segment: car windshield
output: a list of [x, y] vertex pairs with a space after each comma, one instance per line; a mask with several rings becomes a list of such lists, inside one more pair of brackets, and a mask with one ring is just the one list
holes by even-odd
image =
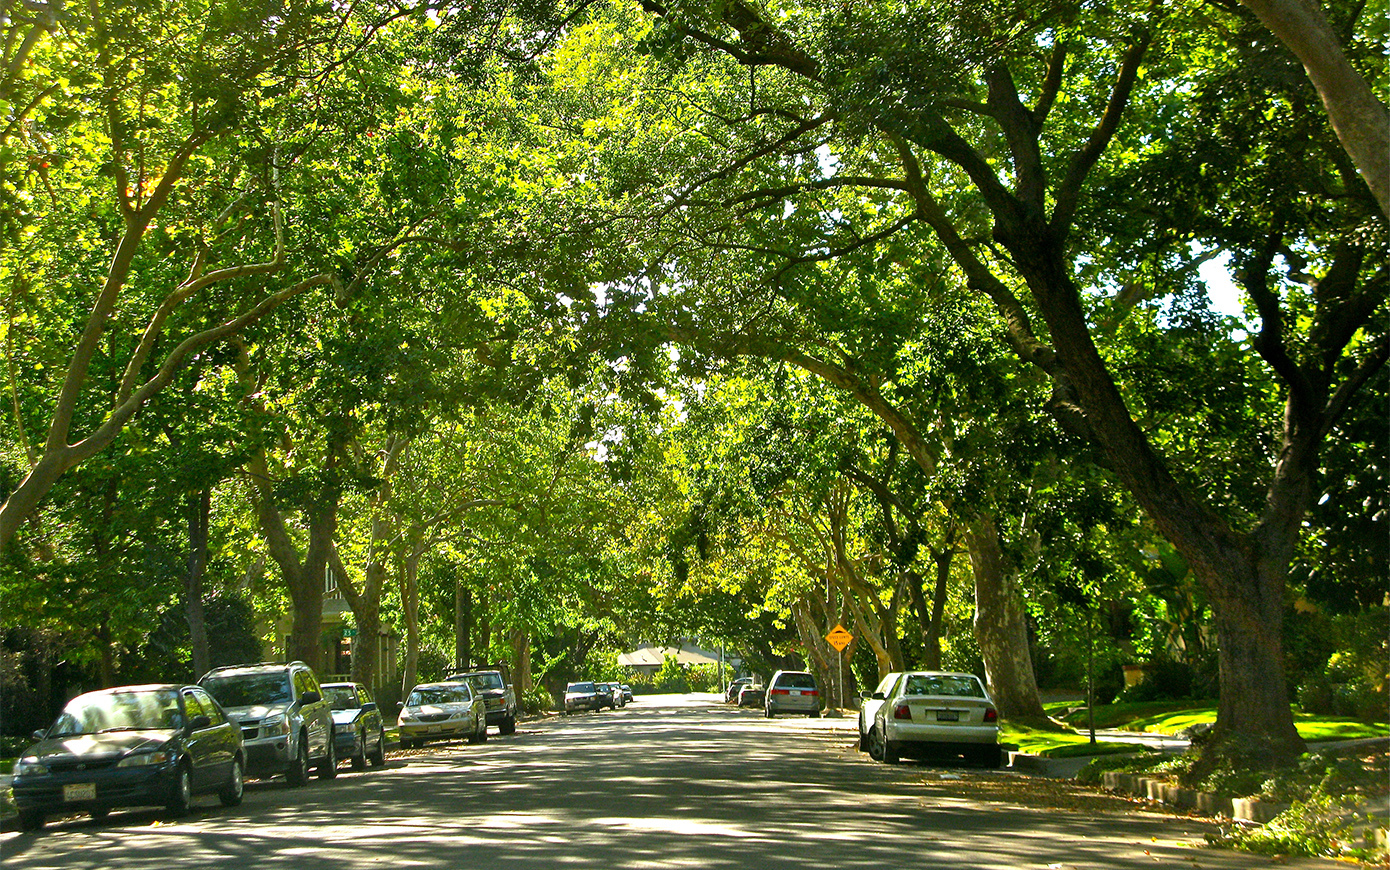
[[781, 674], [777, 679], [777, 687], [782, 688], [809, 689], [816, 689], [816, 684], [814, 678], [810, 674], [802, 673]]
[[908, 675], [903, 695], [983, 698], [984, 694], [978, 679], [968, 676]]
[[178, 693], [171, 689], [153, 689], [145, 691], [102, 692], [79, 696], [68, 703], [46, 735], [51, 738], [84, 734], [131, 730], [172, 730], [182, 726], [183, 720], [179, 706]]
[[597, 690], [595, 684], [591, 682], [570, 683], [567, 688], [567, 693], [576, 694], [594, 693]]
[[504, 685], [500, 675], [495, 673], [483, 673], [467, 675], [466, 680], [474, 689], [479, 691], [498, 690], [503, 689]]
[[288, 674], [284, 672], [267, 673], [247, 673], [223, 675], [206, 678], [202, 684], [224, 708], [235, 708], [262, 705], [266, 706], [287, 703], [293, 700]]
[[418, 687], [412, 691], [406, 703], [407, 707], [416, 707], [465, 702], [470, 700], [466, 690], [459, 688], [439, 686], [435, 687]]
[[354, 710], [360, 707], [355, 687], [349, 686], [332, 686], [326, 685], [322, 687], [324, 697], [330, 704], [332, 710]]

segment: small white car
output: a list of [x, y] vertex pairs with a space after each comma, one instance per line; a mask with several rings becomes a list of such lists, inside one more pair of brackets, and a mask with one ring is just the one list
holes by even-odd
[[467, 683], [442, 682], [417, 685], [401, 705], [398, 720], [399, 738], [402, 749], [411, 748], [431, 739], [445, 739], [466, 737], [469, 743], [478, 743], [487, 740], [486, 708], [482, 695], [474, 692]]
[[905, 755], [950, 757], [961, 756], [989, 768], [999, 767], [998, 712], [980, 680], [971, 673], [921, 671], [888, 674], [864, 701], [859, 718], [860, 748], [869, 752], [871, 758], [893, 764]]

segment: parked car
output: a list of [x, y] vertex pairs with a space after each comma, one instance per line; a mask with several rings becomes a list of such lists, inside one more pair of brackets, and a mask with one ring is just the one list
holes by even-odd
[[632, 703], [634, 700], [634, 694], [629, 684], [620, 684], [620, 687], [623, 693], [624, 703]]
[[500, 734], [509, 735], [515, 732], [519, 706], [513, 686], [505, 681], [501, 668], [477, 670], [453, 675], [446, 679], [451, 682], [467, 682], [474, 692], [483, 696], [486, 708], [487, 725], [497, 725]]
[[901, 672], [891, 672], [884, 677], [873, 691], [862, 693], [858, 718], [859, 750], [867, 752], [869, 748], [869, 733], [877, 711], [882, 705], [886, 696], [902, 675]]
[[284, 774], [289, 785], [297, 787], [308, 783], [311, 761], [319, 777], [329, 779], [335, 777], [337, 768], [332, 711], [323, 697], [319, 681], [313, 670], [303, 662], [293, 661], [288, 663], [265, 663], [219, 667], [205, 674], [198, 683], [222, 705], [228, 717], [241, 726], [246, 752], [247, 774], [257, 776]]
[[385, 766], [385, 741], [383, 720], [377, 704], [372, 700], [367, 688], [357, 683], [323, 683], [322, 691], [331, 708], [334, 725], [335, 752], [338, 758], [350, 758], [353, 770], [363, 770], [369, 762], [376, 767]]
[[566, 688], [562, 713], [567, 714], [582, 710], [601, 711], [605, 705], [605, 695], [593, 681], [580, 681], [569, 683]]
[[197, 794], [216, 793], [224, 806], [234, 806], [242, 802], [245, 753], [240, 730], [211, 695], [195, 685], [137, 685], [90, 692], [70, 700], [50, 728], [33, 733], [36, 743], [25, 750], [14, 766], [13, 793], [22, 831], [40, 830], [49, 814], [83, 811], [100, 820], [114, 807], [162, 805], [175, 814], [185, 814]]
[[626, 699], [621, 688], [620, 684], [612, 682], [605, 682], [596, 684], [602, 691], [606, 692], [607, 698], [606, 704], [611, 708], [623, 708], [626, 704]]
[[737, 701], [740, 690], [745, 686], [753, 684], [753, 677], [739, 677], [730, 682], [725, 691], [725, 699], [726, 703], [731, 703]]
[[783, 670], [775, 673], [767, 685], [764, 704], [765, 716], [771, 718], [780, 713], [802, 713], [814, 717], [820, 714], [820, 700], [818, 687], [813, 675], [808, 672]]
[[484, 742], [487, 738], [486, 708], [482, 696], [474, 692], [467, 682], [426, 683], [415, 686], [401, 706], [398, 719], [399, 739], [402, 748], [411, 748], [432, 739], [466, 738], [469, 743]]
[[765, 687], [758, 685], [746, 684], [740, 688], [737, 699], [737, 706], [741, 708], [744, 707], [763, 707], [765, 703]]
[[974, 674], [947, 672], [908, 672], [888, 677], [870, 696], [870, 701], [879, 702], [867, 723], [868, 731], [861, 738], [871, 756], [887, 763], [896, 763], [903, 755], [952, 757], [959, 756], [991, 768], [1000, 764], [997, 710], [980, 680]]

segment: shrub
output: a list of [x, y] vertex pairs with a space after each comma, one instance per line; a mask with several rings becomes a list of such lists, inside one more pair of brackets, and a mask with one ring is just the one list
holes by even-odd
[[538, 684], [523, 692], [518, 702], [524, 715], [535, 715], [554, 710], [557, 705], [557, 701], [544, 686]]

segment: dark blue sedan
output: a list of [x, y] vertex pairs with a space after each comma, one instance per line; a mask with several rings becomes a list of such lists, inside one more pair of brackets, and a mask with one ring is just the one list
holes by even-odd
[[107, 689], [80, 695], [69, 702], [50, 728], [33, 734], [37, 743], [26, 750], [14, 765], [13, 794], [22, 830], [39, 830], [49, 815], [85, 812], [102, 819], [114, 807], [160, 805], [176, 815], [188, 812], [195, 795], [215, 792], [226, 807], [241, 803], [245, 758], [240, 729], [228, 719], [219, 704], [200, 687], [187, 685], [145, 685]]

